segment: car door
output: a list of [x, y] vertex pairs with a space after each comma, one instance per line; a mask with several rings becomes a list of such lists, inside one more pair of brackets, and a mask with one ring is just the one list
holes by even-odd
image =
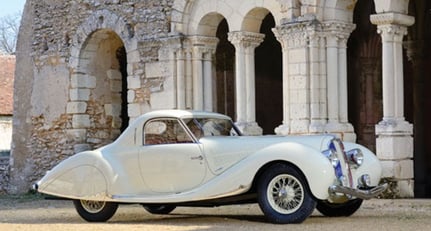
[[206, 163], [198, 143], [195, 142], [179, 120], [171, 118], [162, 118], [149, 121], [144, 125], [143, 145], [139, 154], [140, 169], [143, 180], [148, 187], [154, 192], [163, 193], [177, 193], [189, 190], [201, 185], [205, 177], [206, 171]]

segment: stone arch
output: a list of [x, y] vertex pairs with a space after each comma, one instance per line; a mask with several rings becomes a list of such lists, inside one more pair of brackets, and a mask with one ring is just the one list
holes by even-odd
[[243, 20], [249, 12], [256, 8], [265, 8], [273, 14], [276, 23], [278, 26], [284, 16], [281, 9], [281, 5], [278, 0], [258, 1], [229, 1], [207, 0], [198, 0], [194, 1], [186, 0], [175, 0], [173, 6], [174, 10], [172, 14], [172, 30], [189, 35], [194, 35], [198, 34], [199, 25], [204, 17], [213, 13], [216, 13], [225, 17], [228, 23], [230, 31], [240, 31], [243, 25]]
[[71, 47], [71, 57], [69, 63], [71, 67], [78, 71], [79, 65], [78, 63], [80, 54], [83, 46], [85, 46], [88, 39], [92, 33], [98, 30], [105, 29], [111, 30], [116, 33], [123, 42], [125, 47], [129, 54], [137, 49], [137, 42], [134, 36], [134, 32], [133, 25], [127, 22], [127, 20], [115, 14], [108, 10], [101, 10], [95, 12], [88, 17], [77, 29], [75, 34], [72, 39], [74, 46]]
[[79, 28], [73, 39], [75, 45], [71, 49], [70, 65], [72, 70], [71, 77], [71, 86], [69, 92], [69, 102], [67, 106], [67, 112], [72, 118], [72, 127], [69, 132], [74, 136], [76, 144], [73, 151], [77, 152], [99, 146], [113, 141], [127, 125], [129, 117], [127, 113], [127, 87], [127, 77], [132, 74], [128, 72], [128, 63], [132, 58], [132, 52], [136, 50], [133, 28], [122, 18], [106, 10], [96, 12], [89, 16]]
[[317, 8], [321, 8], [323, 9], [319, 12], [315, 12], [317, 13], [318, 20], [319, 19], [323, 21], [330, 21], [335, 20], [347, 22], [351, 23], [353, 20], [353, 11], [355, 8], [357, 1], [358, 0], [337, 0], [333, 1], [319, 1]]
[[200, 21], [198, 25], [197, 32], [198, 35], [205, 36], [212, 36], [212, 37], [216, 36], [217, 30], [219, 25], [221, 21], [225, 19], [223, 15], [216, 13], [210, 13], [206, 15], [200, 20]]
[[260, 33], [259, 32], [261, 28], [262, 22], [266, 16], [271, 12], [265, 8], [259, 7], [257, 7], [252, 9], [245, 15], [241, 27], [241, 31], [247, 31], [251, 32]]

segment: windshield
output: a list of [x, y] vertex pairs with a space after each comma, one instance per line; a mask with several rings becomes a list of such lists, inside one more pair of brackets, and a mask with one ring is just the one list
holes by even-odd
[[191, 119], [187, 121], [184, 121], [189, 128], [192, 133], [199, 139], [203, 136], [239, 136], [240, 134], [237, 128], [233, 125], [232, 121], [227, 119], [211, 118], [194, 118], [196, 119]]

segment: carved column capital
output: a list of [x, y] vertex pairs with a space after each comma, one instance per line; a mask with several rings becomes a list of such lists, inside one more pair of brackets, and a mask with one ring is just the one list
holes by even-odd
[[329, 43], [333, 42], [334, 43], [338, 43], [338, 45], [345, 47], [347, 43], [347, 41], [353, 31], [356, 27], [356, 25], [352, 23], [348, 23], [335, 21], [330, 21], [326, 22], [323, 22], [322, 25], [323, 31], [323, 35], [327, 38]]
[[228, 35], [228, 40], [235, 46], [240, 46], [245, 48], [252, 47], [250, 48], [255, 48], [260, 45], [263, 41], [265, 37], [265, 35], [263, 34], [250, 32], [240, 31], [236, 31], [234, 32], [229, 32]]
[[282, 25], [272, 29], [272, 30], [275, 35], [277, 39], [282, 45], [283, 49], [294, 48], [307, 47], [309, 41], [316, 41], [320, 38], [321, 28], [321, 24], [316, 20], [306, 20], [308, 21], [303, 21], [288, 23]]
[[373, 24], [377, 25], [378, 28], [377, 31], [382, 36], [382, 40], [388, 42], [396, 42], [401, 43], [404, 37], [407, 33], [407, 27], [413, 25], [415, 21], [414, 17], [398, 13], [384, 13], [380, 14], [375, 14], [370, 16], [370, 19]]
[[190, 36], [189, 39], [192, 47], [199, 50], [199, 52], [204, 54], [207, 53], [214, 54], [216, 50], [217, 45], [219, 41], [220, 40], [216, 37], [204, 36]]

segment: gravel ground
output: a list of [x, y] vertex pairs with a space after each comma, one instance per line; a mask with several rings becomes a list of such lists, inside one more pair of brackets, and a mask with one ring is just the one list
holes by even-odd
[[258, 231], [269, 230], [287, 230], [291, 231], [300, 230], [314, 230], [318, 231], [327, 230], [346, 230], [351, 229], [355, 231], [388, 230], [412, 230], [419, 231], [431, 230], [431, 200], [416, 199], [412, 200], [390, 200], [376, 199], [365, 201], [360, 209], [352, 217], [332, 218], [324, 217], [316, 211], [303, 224], [285, 225], [276, 225], [267, 223], [257, 205], [240, 205], [211, 208], [178, 208], [169, 215], [152, 215], [148, 213], [139, 205], [121, 205], [112, 219], [105, 223], [89, 223], [82, 220], [75, 211], [71, 201], [59, 201], [45, 200], [37, 196], [28, 195], [20, 196], [0, 196], [0, 230], [29, 230], [33, 231], [62, 230], [125, 230], [129, 231], [140, 230], [149, 230], [153, 231], [162, 230], [177, 231], [200, 230], [254, 230]]

